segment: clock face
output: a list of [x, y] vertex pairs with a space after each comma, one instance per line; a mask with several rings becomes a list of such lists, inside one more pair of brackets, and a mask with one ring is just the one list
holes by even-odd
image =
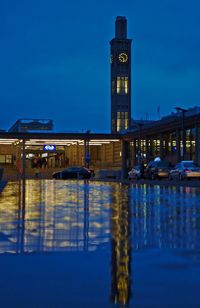
[[128, 55], [125, 53], [120, 53], [118, 58], [121, 63], [126, 63], [128, 60]]

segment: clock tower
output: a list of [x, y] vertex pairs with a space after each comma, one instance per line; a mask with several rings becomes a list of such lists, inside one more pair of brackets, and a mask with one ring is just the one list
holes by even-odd
[[132, 40], [127, 38], [127, 21], [125, 17], [117, 16], [115, 23], [115, 37], [110, 41], [111, 49], [110, 59], [111, 67], [111, 133], [117, 133], [130, 128], [131, 120], [131, 44]]

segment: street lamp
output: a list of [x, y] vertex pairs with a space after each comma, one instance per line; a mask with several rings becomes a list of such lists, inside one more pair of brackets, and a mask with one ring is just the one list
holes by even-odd
[[89, 150], [89, 135], [91, 131], [92, 130], [87, 130], [85, 134], [86, 134], [86, 137], [84, 143], [84, 163], [85, 167], [89, 168], [90, 160], [91, 160]]
[[173, 108], [177, 110], [176, 111], [182, 112], [182, 126], [181, 124], [182, 128], [181, 126], [182, 130], [182, 149], [181, 156], [182, 160], [184, 160], [185, 154], [185, 149], [186, 145], [185, 142], [186, 144], [185, 139], [185, 133], [184, 129], [185, 131], [184, 124], [185, 112], [187, 111], [186, 109], [179, 107], [175, 107]]
[[137, 125], [139, 130], [138, 133], [139, 131], [138, 146], [138, 164], [141, 165], [142, 161], [142, 149], [141, 140], [142, 128], [144, 125], [143, 123], [139, 122], [137, 122], [136, 125]]

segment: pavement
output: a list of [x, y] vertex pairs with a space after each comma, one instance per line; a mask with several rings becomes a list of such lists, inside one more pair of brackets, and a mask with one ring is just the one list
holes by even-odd
[[[147, 179], [142, 179], [138, 180], [132, 179], [131, 180], [127, 179], [117, 179], [110, 177], [111, 178], [101, 177], [103, 178], [97, 177], [95, 177], [90, 180], [92, 181], [99, 181], [106, 182], [121, 183], [127, 185], [145, 185], [143, 184], [149, 185], [170, 186], [175, 186], [180, 187], [178, 186], [189, 187], [200, 187], [200, 180], [193, 179], [185, 180], [179, 181], [181, 180], [177, 180], [159, 179], [155, 180]], [[6, 176], [4, 176], [2, 181], [0, 181], [0, 192], [2, 192], [8, 181], [17, 181], [21, 178], [20, 177], [16, 172], [14, 174], [14, 172], [11, 174], [6, 174]], [[43, 169], [39, 177], [39, 179], [52, 179], [52, 170], [47, 170]], [[35, 179], [35, 177], [34, 173], [32, 174], [27, 173], [27, 179]]]

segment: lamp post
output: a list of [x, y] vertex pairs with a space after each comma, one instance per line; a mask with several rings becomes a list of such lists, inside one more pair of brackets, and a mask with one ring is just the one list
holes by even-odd
[[85, 167], [89, 168], [90, 161], [91, 157], [90, 159], [89, 147], [89, 143], [90, 139], [89, 140], [89, 135], [91, 131], [89, 130], [87, 130], [86, 133], [86, 137], [84, 143], [84, 161]]
[[186, 146], [185, 137], [185, 129], [184, 125], [185, 113], [187, 110], [183, 108], [179, 107], [175, 107], [173, 108], [177, 110], [176, 111], [182, 112], [182, 122], [181, 126], [182, 132], [182, 148], [181, 155], [181, 159], [184, 160], [185, 156], [185, 150]]
[[139, 129], [138, 148], [138, 164], [141, 165], [142, 159], [142, 153], [141, 149], [142, 151], [141, 140], [142, 126], [145, 124], [138, 122], [137, 125]]

